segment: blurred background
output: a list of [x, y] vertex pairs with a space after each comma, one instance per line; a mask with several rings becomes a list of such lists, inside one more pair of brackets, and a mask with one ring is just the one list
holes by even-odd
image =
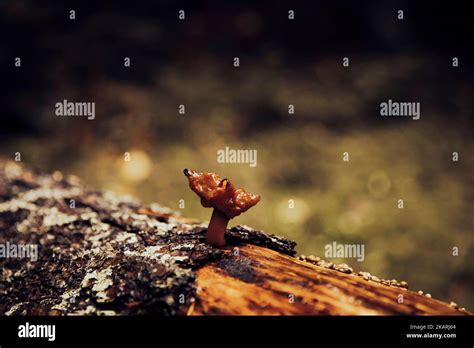
[[[191, 2], [161, 1], [154, 4], [125, 1], [66, 4], [18, 0], [0, 2], [0, 70], [1, 76], [0, 157], [13, 159], [15, 152], [21, 152], [23, 162], [42, 172], [58, 170], [79, 176], [87, 186], [136, 196], [147, 203], [156, 202], [181, 212], [185, 216], [207, 221], [212, 211], [202, 208], [197, 197], [189, 189], [181, 170], [186, 167], [202, 171], [213, 171], [262, 196], [262, 201], [244, 215], [231, 220], [231, 224], [245, 224], [298, 241], [298, 253], [324, 257], [324, 246], [329, 243], [365, 243], [365, 260], [361, 264], [352, 259], [336, 260], [387, 279], [407, 280], [411, 289], [432, 293], [433, 297], [474, 309], [473, 132], [474, 91], [472, 65], [473, 16], [460, 2], [410, 1], [302, 1], [287, 3], [280, 1]], [[379, 104], [387, 99], [421, 102], [421, 119], [379, 117]], [[63, 100], [96, 102], [96, 119], [55, 116], [55, 104]], [[258, 165], [217, 163], [216, 151], [226, 147], [258, 150]], [[22, 57], [22, 68], [14, 68], [14, 57]], [[342, 67], [342, 57], [350, 57], [350, 68]], [[397, 199], [404, 199], [405, 209], [397, 209]], [[185, 10], [185, 21], [178, 20], [178, 10]], [[233, 57], [240, 57], [240, 68], [233, 67]], [[459, 57], [459, 67], [452, 68], [452, 57]], [[295, 10], [295, 21], [288, 20], [289, 9]], [[76, 10], [76, 20], [69, 20], [69, 10]], [[397, 10], [404, 10], [404, 20], [397, 20]], [[124, 57], [131, 57], [131, 67], [124, 67]], [[294, 104], [295, 115], [288, 114], [288, 104]], [[459, 152], [459, 163], [451, 160], [454, 151]], [[178, 105], [185, 105], [185, 116], [178, 113]], [[130, 152], [131, 162], [124, 162], [124, 152]], [[350, 162], [342, 161], [344, 151], [350, 154]], [[459, 247], [459, 257], [452, 256], [453, 247]], [[181, 198], [186, 207], [178, 208]]]

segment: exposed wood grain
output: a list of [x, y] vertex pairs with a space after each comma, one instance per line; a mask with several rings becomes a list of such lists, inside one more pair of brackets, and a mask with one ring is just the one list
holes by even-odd
[[[217, 315], [461, 315], [470, 313], [453, 308], [448, 304], [400, 287], [390, 286], [367, 280], [355, 274], [345, 274], [338, 271], [317, 266], [277, 252], [253, 245], [244, 245], [239, 248], [239, 256], [230, 248], [226, 250], [227, 258], [200, 268], [197, 272], [198, 300], [188, 313], [194, 315], [212, 314]], [[399, 303], [399, 295], [403, 295], [403, 303]]]

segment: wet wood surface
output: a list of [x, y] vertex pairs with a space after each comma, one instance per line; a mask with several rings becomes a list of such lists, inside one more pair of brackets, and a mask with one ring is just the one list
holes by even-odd
[[469, 313], [454, 308], [448, 304], [425, 296], [401, 287], [384, 285], [353, 273], [347, 274], [339, 271], [318, 266], [268, 249], [253, 245], [244, 245], [237, 248], [228, 248], [226, 252], [227, 258], [202, 267], [197, 272], [197, 301], [187, 314], [196, 315], [365, 315], [460, 315]]

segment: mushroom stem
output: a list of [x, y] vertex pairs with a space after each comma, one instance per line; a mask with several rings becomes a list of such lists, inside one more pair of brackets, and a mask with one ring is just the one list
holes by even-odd
[[210, 244], [219, 247], [225, 246], [226, 242], [225, 237], [225, 233], [229, 219], [229, 218], [218, 210], [214, 208], [208, 227], [206, 237], [206, 241]]

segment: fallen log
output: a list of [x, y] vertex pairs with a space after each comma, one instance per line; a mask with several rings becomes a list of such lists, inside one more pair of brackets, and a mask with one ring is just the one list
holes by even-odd
[[[66, 176], [59, 172], [48, 175], [38, 175], [15, 162], [0, 162], [0, 245], [8, 246], [9, 255], [0, 255], [0, 315], [131, 315], [135, 314], [196, 315], [358, 315], [362, 314], [391, 315], [459, 315], [472, 314], [467, 311], [409, 290], [404, 282], [386, 282], [363, 272], [355, 273], [348, 265], [338, 265], [316, 258], [295, 257], [295, 242], [243, 226], [237, 226], [226, 231], [227, 247], [215, 248], [205, 242], [206, 226], [157, 204], [146, 205], [130, 198], [117, 196], [112, 193], [85, 189], [76, 177]], [[21, 254], [20, 249], [31, 253]]]

